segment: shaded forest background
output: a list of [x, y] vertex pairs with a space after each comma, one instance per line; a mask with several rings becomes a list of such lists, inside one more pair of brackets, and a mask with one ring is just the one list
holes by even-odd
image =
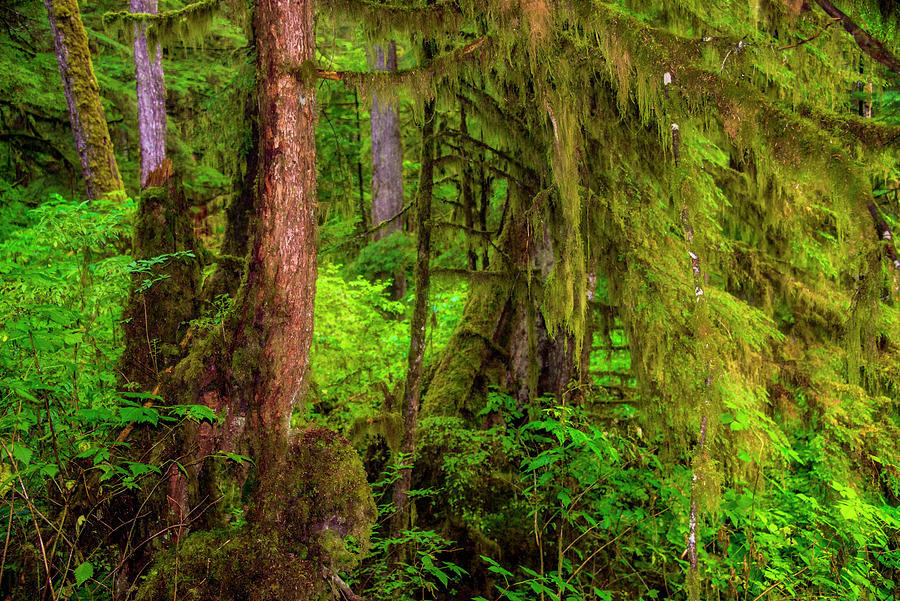
[[[92, 194], [76, 147], [47, 12], [54, 2], [0, 2], [0, 536], [0, 596], [5, 599], [704, 599], [900, 599], [900, 267], [892, 235], [900, 219], [900, 10], [890, 1], [647, 2], [640, 0], [469, 0], [398, 3], [338, 0], [321, 1], [301, 32], [313, 54], [293, 64], [280, 59], [275, 2], [161, 1], [157, 17], [105, 0], [79, 7], [120, 180], [111, 194]], [[139, 125], [134, 38], [144, 27], [151, 52], [158, 42], [165, 85], [162, 160], [142, 172], [148, 134]], [[284, 99], [297, 100], [298, 128], [312, 139], [284, 137], [275, 115]], [[312, 226], [307, 238], [267, 237], [295, 208]], [[288, 159], [274, 140], [290, 140], [316, 172], [279, 174]], [[269, 203], [268, 189], [286, 182], [285, 204]], [[291, 294], [279, 288], [294, 267]], [[315, 305], [300, 298], [314, 283]], [[307, 2], [284, 3], [288, 16]]]

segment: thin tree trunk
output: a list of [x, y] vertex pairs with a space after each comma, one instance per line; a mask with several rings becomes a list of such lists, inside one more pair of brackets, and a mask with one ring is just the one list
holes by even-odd
[[[165, 89], [160, 46], [158, 42], [151, 51], [145, 32], [147, 25], [135, 24], [134, 53], [135, 75], [137, 93], [138, 117], [141, 157], [141, 188], [146, 187], [148, 175], [161, 165], [166, 155], [166, 130]], [[130, 10], [135, 13], [157, 13], [157, 0], [130, 0]]]
[[[358, 196], [357, 209], [359, 213], [359, 231], [363, 233], [368, 231], [370, 227], [369, 215], [365, 204], [364, 185], [362, 161], [361, 153], [357, 151], [356, 164], [358, 191]], [[356, 129], [355, 140], [360, 146], [362, 141], [362, 130], [359, 105], [359, 94], [358, 90], [354, 88], [353, 92], [354, 98], [354, 105], [356, 121]]]
[[54, 41], [55, 51], [69, 111], [74, 141], [81, 163], [88, 199], [97, 199], [106, 194], [122, 191], [123, 187], [119, 173], [105, 117], [102, 108], [98, 83], [93, 70], [87, 35], [81, 20], [77, 0], [44, 0]]
[[[372, 149], [373, 157], [372, 188], [372, 220], [374, 225], [394, 218], [402, 211], [403, 204], [402, 143], [397, 112], [394, 106], [386, 105], [375, 94], [371, 114]], [[374, 70], [379, 71], [397, 71], [396, 43], [392, 41], [385, 47], [378, 46], [374, 47], [375, 59]], [[374, 239], [378, 240], [402, 228], [402, 224], [397, 219], [374, 233]]]
[[252, 393], [248, 393], [251, 431], [260, 472], [264, 472], [285, 455], [291, 410], [304, 394], [312, 334], [316, 268], [316, 174], [314, 133], [316, 118], [314, 85], [291, 74], [289, 67], [314, 58], [313, 8], [311, 0], [258, 0], [253, 16], [258, 55], [260, 146], [256, 210], [258, 225], [252, 248], [245, 294], [239, 305], [243, 318], [238, 327], [239, 347], [235, 356], [252, 356], [255, 361]]
[[395, 539], [403, 528], [408, 527], [410, 514], [408, 494], [410, 489], [412, 473], [411, 465], [415, 456], [415, 442], [423, 377], [423, 362], [426, 343], [426, 329], [428, 313], [428, 299], [430, 282], [431, 230], [431, 212], [435, 147], [435, 109], [433, 99], [425, 102], [422, 130], [422, 153], [417, 198], [417, 261], [415, 273], [416, 283], [415, 305], [411, 326], [411, 338], [408, 359], [407, 377], [405, 386], [403, 412], [403, 434], [399, 455], [406, 466], [399, 471], [400, 476], [394, 486], [393, 495], [394, 514], [391, 521], [390, 536]]
[[[474, 221], [475, 201], [472, 181], [473, 177], [472, 168], [466, 164], [463, 168], [461, 187], [462, 191], [463, 209], [465, 222], [465, 226], [471, 231], [474, 227], [475, 223]], [[477, 270], [477, 255], [470, 240], [466, 240], [469, 269], [473, 271]], [[468, 127], [464, 103], [460, 102], [460, 130], [464, 137], [468, 137]]]

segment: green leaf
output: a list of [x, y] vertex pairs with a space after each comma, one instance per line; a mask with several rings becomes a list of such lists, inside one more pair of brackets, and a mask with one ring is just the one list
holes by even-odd
[[94, 571], [94, 566], [89, 562], [84, 562], [74, 569], [74, 573], [76, 581], [76, 585], [80, 585], [89, 579], [93, 577]]
[[30, 464], [34, 452], [26, 446], [20, 443], [17, 443], [12, 446], [11, 452], [14, 458], [26, 466]]
[[136, 477], [140, 476], [149, 472], [161, 473], [159, 468], [155, 466], [148, 464], [137, 462], [128, 462], [128, 468], [133, 476]]
[[188, 409], [188, 416], [196, 422], [207, 421], [214, 423], [218, 423], [218, 415], [211, 409], [204, 405], [198, 405], [190, 405]]

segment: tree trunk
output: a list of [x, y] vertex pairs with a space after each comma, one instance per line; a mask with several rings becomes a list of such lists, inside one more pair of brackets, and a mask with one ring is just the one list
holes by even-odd
[[[465, 225], [470, 230], [474, 229], [475, 223], [474, 219], [475, 203], [473, 188], [473, 171], [471, 166], [467, 164], [463, 167], [463, 171], [461, 175], [461, 187]], [[473, 271], [477, 270], [477, 254], [471, 242], [467, 236], [467, 256], [469, 269]], [[464, 137], [468, 137], [468, 126], [464, 103], [460, 102], [460, 130]], [[487, 231], [483, 229], [480, 231]]]
[[[392, 105], [383, 105], [375, 94], [371, 114], [372, 149], [373, 157], [372, 188], [372, 218], [373, 226], [391, 219], [401, 212], [403, 205], [402, 144], [397, 111]], [[397, 71], [396, 43], [392, 40], [386, 47], [375, 46], [375, 71]], [[375, 232], [374, 239], [378, 240], [403, 228], [398, 219]]]
[[123, 188], [99, 94], [99, 86], [93, 70], [87, 35], [81, 20], [77, 0], [45, 0], [63, 87], [66, 97], [76, 149], [80, 158], [88, 199], [97, 199], [105, 194], [122, 191]]
[[[147, 25], [135, 24], [134, 57], [138, 110], [138, 120], [141, 155], [141, 188], [146, 187], [149, 174], [159, 167], [166, 155], [166, 122], [164, 77], [161, 59], [161, 50], [158, 42], [151, 51], [145, 32]], [[130, 0], [130, 10], [135, 13], [146, 13], [155, 14], [157, 10], [157, 0]]]
[[195, 317], [201, 278], [201, 266], [197, 254], [197, 245], [189, 215], [189, 208], [179, 181], [174, 174], [170, 161], [166, 160], [160, 169], [154, 171], [148, 181], [150, 185], [141, 193], [133, 236], [132, 253], [134, 260], [139, 261], [186, 251], [191, 252], [195, 257], [182, 256], [170, 258], [149, 268], [150, 272], [137, 272], [132, 275], [131, 295], [125, 309], [124, 320], [125, 348], [122, 372], [126, 381], [139, 383], [141, 390], [150, 391], [158, 385], [160, 374], [176, 364], [183, 354], [181, 342], [187, 328], [185, 324]]
[[[423, 377], [423, 362], [426, 343], [426, 329], [428, 314], [428, 299], [430, 284], [431, 212], [435, 149], [434, 128], [435, 115], [434, 100], [425, 101], [422, 131], [422, 155], [417, 197], [417, 261], [415, 273], [415, 304], [411, 327], [411, 339], [409, 348], [407, 378], [405, 385], [403, 412], [403, 435], [399, 451], [403, 463], [409, 466], [415, 460], [415, 442]], [[411, 466], [401, 469], [393, 491], [394, 514], [391, 521], [390, 536], [396, 539], [402, 529], [409, 526], [409, 505], [408, 494], [410, 489], [412, 473]]]
[[291, 410], [304, 394], [312, 332], [316, 269], [316, 235], [315, 92], [313, 84], [291, 74], [289, 67], [314, 58], [313, 8], [311, 0], [258, 0], [252, 20], [257, 42], [260, 141], [256, 206], [258, 224], [251, 252], [245, 294], [239, 304], [241, 319], [236, 335], [241, 346], [237, 355], [254, 358], [253, 390], [245, 393], [249, 403], [250, 422], [260, 473], [264, 472], [286, 452]]

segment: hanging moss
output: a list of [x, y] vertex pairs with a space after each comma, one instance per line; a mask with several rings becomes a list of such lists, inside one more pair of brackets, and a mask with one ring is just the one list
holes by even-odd
[[151, 46], [157, 43], [165, 44], [167, 40], [196, 41], [201, 40], [208, 32], [214, 16], [224, 8], [224, 2], [220, 0], [200, 0], [182, 8], [154, 13], [136, 13], [128, 11], [107, 12], [103, 16], [103, 25], [108, 28], [121, 27], [131, 36], [137, 29], [132, 25], [145, 25], [148, 42]]

